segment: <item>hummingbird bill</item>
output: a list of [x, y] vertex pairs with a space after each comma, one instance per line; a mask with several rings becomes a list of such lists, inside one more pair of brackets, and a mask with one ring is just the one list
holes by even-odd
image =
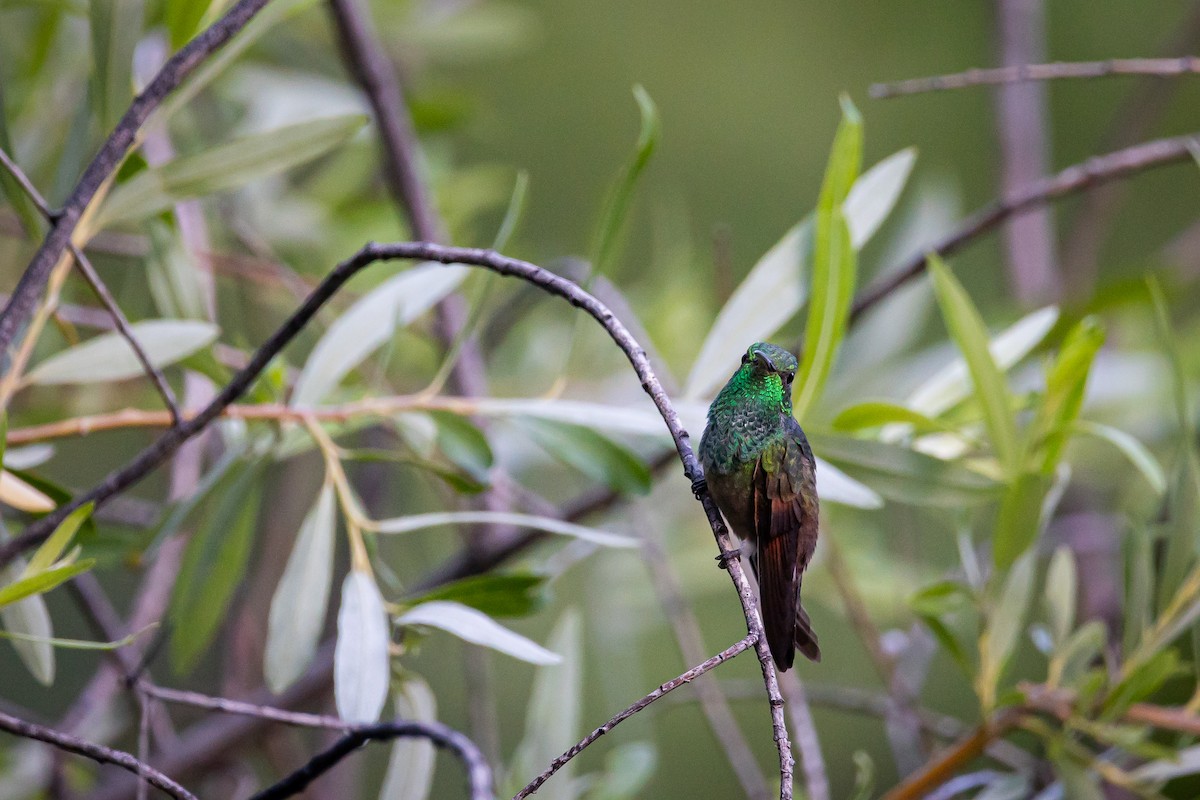
[[818, 641], [800, 599], [802, 577], [812, 557], [818, 538], [819, 506], [815, 481], [815, 462], [808, 440], [792, 413], [792, 384], [798, 365], [795, 355], [777, 345], [762, 342], [751, 345], [741, 359], [741, 364], [711, 404], [698, 452], [708, 490], [741, 544], [737, 554], [745, 554], [758, 581], [764, 632], [775, 664], [781, 672], [792, 667], [796, 649], [813, 661], [820, 661]]

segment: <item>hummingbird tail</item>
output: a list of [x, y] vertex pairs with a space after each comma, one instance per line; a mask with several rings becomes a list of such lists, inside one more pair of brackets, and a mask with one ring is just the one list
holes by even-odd
[[821, 654], [817, 637], [811, 626], [811, 622], [803, 606], [798, 603], [797, 610], [794, 642], [796, 648], [811, 661], [820, 662]]
[[782, 672], [790, 668], [794, 660], [795, 644], [801, 634], [795, 629], [800, 620], [796, 612], [798, 595], [796, 582], [798, 577], [795, 561], [789, 558], [786, 537], [780, 536], [760, 544], [751, 561], [758, 581], [764, 633], [776, 667]]

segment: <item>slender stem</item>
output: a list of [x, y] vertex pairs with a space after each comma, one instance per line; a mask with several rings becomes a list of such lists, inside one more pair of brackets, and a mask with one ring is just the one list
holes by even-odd
[[1015, 709], [1010, 709], [981, 725], [968, 736], [953, 745], [918, 772], [910, 776], [883, 796], [882, 800], [918, 800], [952, 777], [957, 771], [984, 753], [985, 749], [990, 742], [1003, 736], [1019, 722], [1022, 713]]

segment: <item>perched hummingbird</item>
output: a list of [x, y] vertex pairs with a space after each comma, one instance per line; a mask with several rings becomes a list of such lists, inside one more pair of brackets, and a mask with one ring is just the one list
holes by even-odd
[[758, 582], [765, 635], [776, 666], [783, 672], [792, 666], [796, 648], [813, 661], [821, 660], [817, 639], [800, 601], [801, 579], [815, 548], [818, 535], [818, 501], [815, 484], [815, 461], [805, 434], [792, 415], [792, 383], [798, 364], [794, 354], [771, 343], [754, 343], [746, 352], [739, 367], [712, 403], [698, 451], [709, 492], [743, 546], [735, 553], [720, 557], [722, 561], [746, 551]]

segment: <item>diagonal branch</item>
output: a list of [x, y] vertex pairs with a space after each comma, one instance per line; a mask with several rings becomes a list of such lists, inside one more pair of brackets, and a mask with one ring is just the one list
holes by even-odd
[[[97, 297], [105, 307], [116, 329], [129, 345], [147, 375], [155, 386], [171, 416], [171, 425], [178, 425], [181, 420], [179, 408], [173, 392], [162, 373], [150, 360], [131, 330], [129, 321], [88, 259], [74, 242], [69, 242], [68, 248], [78, 269]], [[0, 165], [18, 182], [22, 189], [50, 224], [54, 224], [55, 216], [40, 193], [21, 169], [4, 150], [0, 147]]]
[[162, 791], [177, 800], [196, 800], [194, 795], [167, 776], [125, 752], [98, 745], [51, 728], [22, 720], [0, 711], [0, 728], [16, 736], [39, 740], [65, 751], [83, 756], [102, 764], [114, 765], [143, 778]]
[[1009, 198], [996, 201], [965, 220], [960, 228], [911, 257], [898, 268], [869, 285], [855, 301], [850, 317], [852, 323], [899, 287], [924, 272], [927, 252], [948, 256], [1020, 211], [1154, 168], [1191, 159], [1193, 148], [1200, 144], [1200, 136], [1193, 134], [1179, 137], [1155, 140], [1092, 158], [1085, 162], [1067, 168], [1054, 175], [1030, 185]]
[[1193, 56], [1175, 58], [1114, 59], [1091, 62], [1059, 62], [1039, 64], [1025, 64], [986, 69], [973, 69], [958, 73], [912, 79], [890, 83], [877, 83], [870, 86], [869, 94], [872, 98], [885, 99], [928, 92], [959, 89], [978, 86], [1077, 78], [1097, 78], [1115, 75], [1176, 76], [1200, 73], [1200, 58]]
[[641, 711], [676, 688], [688, 683], [753, 646], [757, 637], [751, 633], [738, 642], [675, 678], [665, 683], [619, 713], [555, 759], [547, 769], [533, 780], [514, 796], [513, 800], [523, 800], [533, 794], [556, 772], [585, 749], [626, 719]]
[[135, 145], [141, 127], [156, 108], [188, 76], [243, 28], [269, 0], [239, 0], [227, 13], [172, 56], [141, 93], [136, 97], [91, 162], [63, 207], [35, 255], [23, 273], [8, 303], [0, 314], [0, 353], [6, 352], [32, 314], [54, 267], [71, 243], [73, 234], [85, 210]]

